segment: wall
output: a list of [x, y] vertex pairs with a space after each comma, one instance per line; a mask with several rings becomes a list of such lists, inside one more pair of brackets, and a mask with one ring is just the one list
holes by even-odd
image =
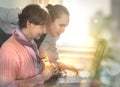
[[16, 7], [22, 8], [28, 4], [32, 3], [32, 0], [0, 0], [0, 7], [14, 8], [18, 8]]
[[72, 45], [76, 44], [75, 45], [83, 44], [83, 45], [90, 42], [90, 41], [86, 39], [89, 39], [88, 35], [89, 31], [89, 25], [90, 19], [96, 12], [96, 11], [100, 10], [104, 13], [106, 14], [104, 15], [110, 15], [111, 13], [111, 7], [110, 9], [111, 5], [110, 7], [111, 3], [111, 0], [63, 0], [63, 5], [65, 5], [68, 9], [70, 13], [70, 22], [64, 33], [62, 34], [58, 42], [58, 44], [62, 45], [62, 44], [66, 45], [64, 44], [70, 45], [68, 44]]

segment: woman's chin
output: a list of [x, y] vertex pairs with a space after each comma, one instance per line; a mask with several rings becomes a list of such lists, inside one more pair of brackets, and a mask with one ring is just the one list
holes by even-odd
[[34, 39], [39, 40], [41, 36], [38, 36]]
[[56, 37], [59, 37], [61, 35], [57, 34], [52, 36]]

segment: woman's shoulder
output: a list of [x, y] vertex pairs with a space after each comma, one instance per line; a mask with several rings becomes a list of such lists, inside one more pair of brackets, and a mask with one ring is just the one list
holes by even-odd
[[18, 45], [19, 44], [12, 35], [8, 40], [5, 41], [1, 47], [1, 49], [15, 49]]

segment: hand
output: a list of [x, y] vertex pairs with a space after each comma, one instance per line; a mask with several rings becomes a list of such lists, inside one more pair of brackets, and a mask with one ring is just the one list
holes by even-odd
[[54, 72], [54, 68], [53, 65], [46, 65], [42, 73], [42, 76], [44, 80], [45, 81], [49, 80], [52, 76]]
[[78, 70], [73, 66], [65, 64], [61, 62], [57, 62], [57, 64], [59, 68], [61, 71], [64, 70], [68, 70], [72, 71], [76, 73], [77, 76], [78, 74]]
[[[44, 84], [44, 81], [40, 73], [39, 75], [37, 75], [33, 77], [23, 80], [20, 80], [19, 83], [19, 87], [33, 87], [38, 84]], [[13, 87], [13, 86], [12, 85], [12, 87]]]

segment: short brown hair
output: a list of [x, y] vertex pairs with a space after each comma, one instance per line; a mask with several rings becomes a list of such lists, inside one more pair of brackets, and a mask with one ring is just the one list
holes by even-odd
[[27, 27], [26, 26], [27, 21], [29, 21], [29, 22], [34, 24], [37, 25], [45, 25], [49, 24], [50, 20], [50, 17], [47, 11], [40, 7], [39, 5], [35, 4], [31, 4], [27, 6], [26, 6], [18, 16], [19, 18], [18, 24], [20, 29]]

